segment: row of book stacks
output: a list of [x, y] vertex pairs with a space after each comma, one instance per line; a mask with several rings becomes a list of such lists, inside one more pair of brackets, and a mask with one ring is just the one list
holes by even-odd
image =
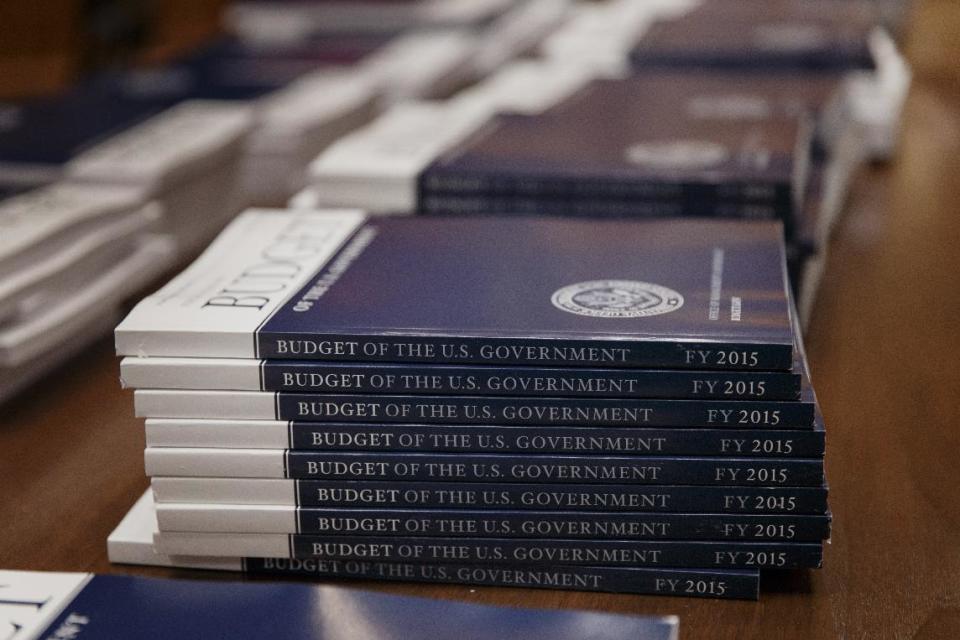
[[859, 167], [891, 158], [911, 74], [896, 45], [906, 6], [870, 0], [479, 0], [341, 3], [247, 0], [229, 7], [224, 38], [162, 64], [103, 70], [65, 94], [0, 110], [0, 225], [14, 230], [0, 237], [0, 397], [9, 396], [115, 325], [132, 298], [188, 262], [186, 269], [134, 306], [114, 331], [122, 377], [145, 424], [148, 490], [109, 538], [113, 562], [304, 576], [516, 586], [723, 598], [758, 598], [762, 573], [818, 569], [830, 534], [824, 425], [802, 348], [830, 238]]

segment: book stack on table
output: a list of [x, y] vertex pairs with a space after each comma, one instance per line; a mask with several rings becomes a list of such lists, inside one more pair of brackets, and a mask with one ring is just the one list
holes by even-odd
[[[165, 563], [321, 576], [528, 586], [730, 598], [756, 598], [761, 570], [818, 568], [830, 525], [823, 465], [824, 431], [806, 369], [788, 290], [781, 225], [773, 221], [600, 221], [518, 218], [368, 218], [358, 211], [250, 211], [240, 216], [190, 268], [137, 306], [115, 331], [124, 384], [135, 389], [136, 414], [146, 418], [146, 472], [151, 477], [157, 530], [151, 542]], [[120, 528], [110, 544], [114, 561], [133, 561]], [[149, 496], [132, 517], [151, 520]]]
[[0, 404], [103, 335], [117, 322], [128, 298], [141, 294], [150, 283], [171, 266], [176, 248], [169, 237], [160, 233], [162, 207], [142, 190], [132, 187], [60, 183], [0, 198]]

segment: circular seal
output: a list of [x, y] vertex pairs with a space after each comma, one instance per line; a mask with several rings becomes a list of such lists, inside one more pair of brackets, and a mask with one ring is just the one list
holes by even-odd
[[714, 142], [699, 140], [675, 140], [660, 142], [640, 143], [629, 146], [625, 151], [625, 158], [631, 163], [656, 169], [703, 169], [713, 167], [727, 160], [730, 154], [726, 147]]
[[555, 292], [551, 298], [553, 305], [564, 311], [578, 315], [607, 318], [632, 318], [652, 316], [668, 313], [678, 309], [685, 303], [682, 295], [671, 289], [655, 284], [630, 280], [597, 280], [578, 283], [563, 287]]

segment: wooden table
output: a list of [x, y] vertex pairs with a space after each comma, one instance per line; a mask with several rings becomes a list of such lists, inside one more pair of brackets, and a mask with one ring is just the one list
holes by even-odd
[[[371, 589], [482, 602], [542, 607], [573, 607], [618, 612], [680, 615], [682, 638], [960, 638], [960, 256], [960, 100], [945, 78], [960, 65], [960, 38], [954, 37], [952, 50], [941, 45], [960, 33], [956, 2], [928, 2], [919, 13], [907, 42], [920, 74], [908, 104], [901, 150], [891, 166], [870, 169], [856, 182], [850, 209], [837, 230], [808, 342], [813, 378], [828, 424], [828, 468], [835, 531], [822, 570], [766, 578], [760, 602], [737, 602], [497, 588], [361, 583]], [[0, 568], [87, 571], [220, 579], [236, 577], [217, 573], [113, 566], [107, 562], [105, 538], [147, 485], [142, 466], [143, 428], [132, 415], [132, 394], [120, 390], [111, 341], [106, 339], [13, 404], [0, 408]]]

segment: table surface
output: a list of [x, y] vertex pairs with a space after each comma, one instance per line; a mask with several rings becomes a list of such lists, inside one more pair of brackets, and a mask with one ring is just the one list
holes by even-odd
[[[827, 466], [835, 525], [822, 570], [766, 577], [759, 603], [479, 587], [348, 582], [376, 590], [489, 603], [552, 608], [573, 607], [613, 612], [680, 615], [682, 638], [960, 638], [960, 366], [960, 110], [960, 93], [943, 76], [956, 66], [958, 48], [937, 47], [960, 33], [957, 3], [932, 1], [915, 14], [906, 43], [919, 75], [908, 101], [900, 150], [892, 164], [868, 169], [855, 183], [849, 208], [836, 230], [820, 295], [807, 339], [813, 377], [828, 425]], [[105, 339], [14, 403], [0, 408], [0, 568], [62, 570], [220, 579], [237, 577], [218, 573], [109, 565], [105, 538], [148, 484], [142, 468], [143, 428], [133, 414], [132, 393], [121, 391], [110, 339]]]

